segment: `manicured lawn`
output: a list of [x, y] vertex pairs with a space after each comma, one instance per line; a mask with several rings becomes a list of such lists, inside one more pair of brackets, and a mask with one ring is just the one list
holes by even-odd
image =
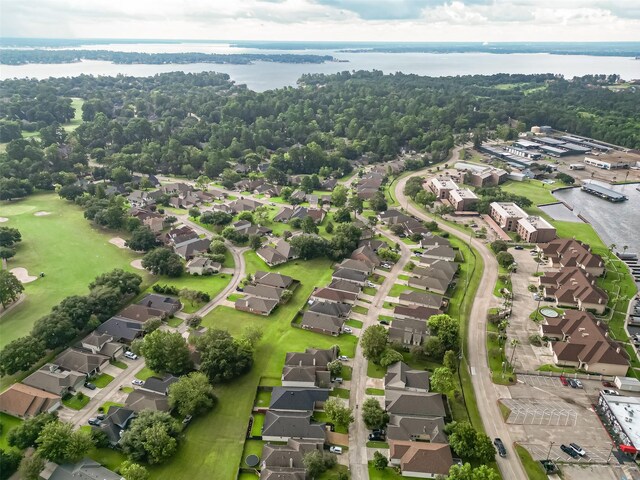
[[238, 300], [239, 299], [244, 298], [244, 295], [242, 294], [232, 294], [227, 297], [227, 300], [234, 302]]
[[114, 377], [105, 373], [102, 373], [92, 381], [98, 388], [103, 388], [107, 386], [112, 380], [113, 382]]
[[343, 364], [341, 372], [341, 376], [343, 380], [347, 381], [352, 379], [352, 367], [344, 365]]
[[244, 462], [246, 458], [250, 455], [255, 455], [261, 458], [264, 445], [266, 442], [259, 440], [247, 440], [244, 445], [244, 448], [242, 456], [242, 467], [248, 467]]
[[[315, 411], [312, 418], [317, 422], [332, 423], [330, 419], [326, 414], [325, 412], [321, 412]], [[334, 428], [336, 433], [340, 433], [347, 434], [348, 432], [348, 428], [343, 426], [334, 425]]]
[[128, 368], [128, 365], [125, 363], [121, 361], [117, 360], [113, 361], [114, 360], [110, 361], [110, 364], [115, 366], [123, 370]]
[[511, 409], [505, 405], [501, 402], [499, 402], [498, 405], [502, 416], [505, 423], [511, 413]]
[[374, 283], [379, 285], [383, 283], [386, 278], [386, 276], [375, 273], [374, 274], [370, 276], [368, 280]]
[[22, 420], [18, 418], [8, 415], [4, 413], [0, 413], [0, 424], [2, 427], [0, 431], [0, 448], [5, 450], [10, 448], [7, 443], [7, 436], [10, 430], [15, 427], [21, 424]]
[[336, 338], [291, 327], [290, 322], [299, 309], [303, 306], [314, 287], [327, 285], [331, 278], [330, 261], [325, 259], [306, 261], [299, 260], [270, 269], [251, 251], [244, 254], [247, 261], [247, 272], [253, 273], [256, 269], [276, 271], [301, 281], [292, 298], [286, 305], [281, 306], [269, 317], [254, 315], [226, 307], [218, 307], [203, 319], [203, 326], [226, 329], [233, 335], [239, 335], [248, 327], [263, 329], [263, 337], [256, 349], [254, 366], [249, 373], [229, 383], [215, 386], [218, 404], [212, 412], [193, 421], [187, 430], [176, 455], [168, 462], [159, 467], [150, 467], [151, 477], [155, 479], [207, 478], [214, 470], [217, 478], [234, 478], [241, 461], [247, 427], [258, 385], [279, 385], [281, 372], [286, 353], [290, 351], [304, 351], [307, 347], [328, 348], [335, 344], [339, 345], [343, 354], [353, 357], [357, 338], [351, 334]]
[[383, 378], [386, 372], [386, 368], [380, 366], [373, 363], [373, 362], [369, 361], [368, 363], [367, 372], [367, 376], [373, 378]]
[[363, 289], [363, 293], [367, 295], [374, 296], [376, 295], [377, 291], [374, 287], [364, 287]]
[[335, 397], [337, 397], [345, 399], [349, 399], [350, 395], [350, 391], [346, 389], [342, 388], [335, 388], [331, 391], [330, 396]]
[[318, 478], [318, 480], [337, 480], [341, 473], [348, 474], [348, 467], [344, 465], [337, 464], [337, 465], [321, 474]]
[[84, 103], [84, 100], [80, 98], [72, 98], [72, 102], [71, 105], [75, 110], [74, 118], [68, 122], [62, 125], [63, 129], [68, 132], [74, 131], [78, 126], [82, 124], [83, 120], [82, 119], [82, 107]]
[[373, 466], [373, 462], [369, 462], [368, 470], [369, 472], [369, 480], [400, 480], [405, 479], [400, 474], [396, 473], [394, 469], [388, 467], [383, 470], [378, 470]]
[[384, 389], [371, 388], [367, 388], [366, 390], [366, 394], [371, 395], [384, 396], [385, 392]]
[[98, 410], [104, 412], [102, 413], [107, 413], [111, 407], [124, 407], [124, 405], [125, 404], [108, 401], [101, 405]]
[[112, 471], [116, 471], [122, 463], [126, 460], [126, 456], [122, 452], [109, 448], [94, 448], [88, 451], [88, 456], [95, 461], [101, 464]]
[[548, 185], [537, 180], [526, 180], [522, 182], [510, 181], [504, 183], [501, 187], [502, 190], [510, 193], [524, 196], [530, 199], [536, 205], [558, 202], [558, 201], [551, 193], [552, 190], [558, 188], [558, 185]]
[[350, 319], [345, 322], [345, 324], [351, 327], [358, 328], [362, 328], [363, 324], [363, 322], [359, 320]]
[[548, 477], [544, 471], [540, 462], [534, 460], [526, 449], [520, 445], [516, 445], [515, 449], [526, 472], [529, 480], [547, 480]]
[[132, 393], [134, 390], [134, 388], [128, 386], [126, 387], [122, 387], [122, 392], [127, 393]]
[[258, 391], [256, 397], [255, 401], [254, 406], [259, 407], [268, 407], [270, 403], [271, 397], [271, 392], [269, 391]]
[[251, 435], [255, 437], [256, 436], [261, 436], [262, 434], [262, 430], [264, 423], [265, 419], [265, 415], [263, 414], [253, 414], [253, 422], [251, 430]]
[[[141, 256], [127, 249], [121, 249], [107, 242], [117, 234], [95, 228], [84, 218], [81, 208], [51, 193], [30, 196], [24, 200], [9, 202], [0, 202], [0, 212], [10, 220], [2, 225], [19, 229], [23, 239], [18, 245], [16, 256], [8, 261], [8, 268], [25, 267], [31, 276], [44, 272], [45, 276], [25, 285], [26, 299], [0, 319], [0, 348], [15, 339], [28, 334], [35, 322], [68, 296], [88, 294], [88, 286], [97, 275], [118, 268], [140, 274], [148, 282], [148, 274], [130, 266], [130, 262]], [[45, 216], [34, 216], [39, 210], [52, 213]], [[78, 261], [78, 252], [82, 252], [82, 261]]]
[[[206, 276], [197, 276], [185, 274], [178, 278], [160, 277], [157, 282], [160, 285], [174, 286], [180, 290], [184, 288], [198, 291], [202, 291], [210, 295], [211, 299], [218, 295], [228, 284], [231, 280], [232, 276], [228, 274], [221, 273], [216, 275]], [[192, 302], [181, 297], [184, 313], [192, 313], [196, 311], [204, 305], [202, 302]], [[153, 292], [150, 287], [147, 292]]]
[[380, 448], [384, 449], [389, 448], [389, 447], [388, 443], [379, 441], [368, 441], [365, 445], [369, 448]]
[[408, 291], [412, 291], [425, 292], [425, 289], [421, 289], [413, 287], [408, 286], [406, 285], [394, 284], [394, 285], [391, 289], [388, 296], [395, 297], [397, 297], [404, 292]]
[[393, 321], [393, 317], [390, 316], [380, 315], [378, 317], [379, 322], [380, 321], [386, 321], [390, 323]]
[[67, 399], [63, 399], [63, 403], [65, 406], [74, 410], [80, 410], [89, 403], [90, 399], [87, 395], [82, 394], [82, 398], [78, 398], [79, 393]]
[[364, 307], [357, 305], [353, 307], [352, 310], [353, 311], [357, 313], [365, 315], [368, 314], [368, 309]]
[[151, 377], [153, 376], [157, 376], [158, 374], [147, 367], [145, 365], [135, 376], [136, 378], [142, 380], [146, 380]]
[[176, 317], [172, 317], [174, 318], [169, 318], [167, 321], [168, 326], [175, 328], [179, 327], [183, 322], [183, 319]]

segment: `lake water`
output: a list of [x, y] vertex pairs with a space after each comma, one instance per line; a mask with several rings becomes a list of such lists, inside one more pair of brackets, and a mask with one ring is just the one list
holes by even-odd
[[620, 251], [624, 245], [628, 246], [628, 252], [635, 252], [640, 254], [640, 192], [636, 188], [640, 188], [640, 184], [616, 185], [601, 184], [629, 197], [629, 201], [614, 203], [587, 193], [578, 188], [563, 190], [555, 192], [554, 196], [572, 206], [576, 215], [580, 214], [589, 221], [606, 245], [615, 244]]
[[516, 73], [528, 74], [541, 73], [561, 74], [568, 78], [589, 74], [618, 74], [625, 79], [640, 78], [640, 60], [624, 57], [536, 54], [451, 53], [444, 54], [424, 53], [386, 53], [372, 52], [366, 53], [340, 52], [336, 50], [271, 50], [233, 47], [228, 44], [218, 43], [189, 44], [127, 44], [87, 45], [77, 48], [155, 53], [172, 52], [233, 53], [298, 53], [328, 55], [347, 62], [331, 62], [320, 64], [288, 64], [268, 62], [256, 62], [250, 65], [226, 65], [209, 63], [152, 65], [124, 65], [98, 61], [84, 61], [72, 64], [54, 64], [0, 65], [0, 79], [29, 77], [38, 78], [76, 76], [82, 74], [148, 76], [171, 71], [199, 72], [212, 71], [227, 73], [237, 84], [246, 84], [250, 89], [261, 91], [294, 85], [304, 73], [332, 73], [355, 70], [380, 70], [386, 73], [399, 72], [429, 76], [449, 76], [473, 74]]

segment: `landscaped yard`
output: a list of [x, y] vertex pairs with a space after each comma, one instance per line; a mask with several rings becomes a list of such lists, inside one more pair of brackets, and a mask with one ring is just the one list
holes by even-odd
[[[80, 393], [76, 393], [78, 394], [72, 396], [67, 399], [63, 399], [63, 403], [65, 406], [74, 410], [79, 410], [83, 408], [88, 402], [89, 404], [90, 399], [87, 395]], [[80, 394], [82, 396], [79, 398]]]
[[142, 380], [146, 380], [151, 377], [153, 376], [157, 376], [158, 374], [147, 367], [145, 365], [135, 376], [136, 378]]
[[[328, 423], [332, 423], [330, 418], [329, 418], [325, 412], [314, 411], [313, 415], [313, 419], [318, 422]], [[336, 433], [340, 433], [347, 434], [348, 432], [348, 428], [343, 426], [334, 425], [334, 428]]]
[[263, 457], [262, 456], [262, 452], [265, 442], [260, 440], [247, 440], [244, 445], [244, 450], [242, 456], [242, 462], [241, 466], [246, 467], [248, 466], [244, 462], [248, 455], [255, 455], [259, 458]]
[[[26, 335], [37, 320], [50, 312], [51, 308], [69, 295], [83, 295], [88, 293], [88, 286], [99, 274], [118, 268], [138, 273], [148, 280], [148, 275], [130, 266], [130, 262], [141, 256], [127, 249], [121, 249], [109, 243], [109, 239], [119, 234], [94, 228], [83, 216], [81, 208], [51, 193], [30, 196], [24, 200], [9, 202], [0, 202], [0, 212], [10, 220], [2, 225], [19, 229], [23, 239], [18, 245], [16, 256], [8, 261], [8, 268], [25, 267], [32, 276], [44, 271], [45, 276], [25, 285], [26, 299], [0, 319], [0, 349], [16, 338]], [[39, 211], [51, 212], [44, 216], [34, 216]], [[78, 252], [83, 252], [82, 261], [78, 261]]]
[[412, 291], [425, 292], [425, 289], [421, 289], [399, 284], [394, 284], [390, 291], [388, 296], [395, 297], [399, 297], [399, 295], [406, 291]]
[[267, 391], [261, 390], [263, 391], [258, 391], [256, 397], [254, 404], [255, 407], [267, 407], [270, 405], [271, 395], [271, 391]]
[[0, 413], [0, 448], [5, 450], [10, 448], [7, 443], [7, 436], [10, 430], [15, 427], [22, 423], [21, 419], [8, 415], [4, 413]]
[[368, 363], [367, 372], [367, 376], [373, 378], [383, 378], [386, 372], [386, 368], [380, 366], [373, 363], [373, 362], [369, 361]]
[[262, 429], [264, 424], [265, 418], [265, 414], [253, 414], [253, 422], [251, 430], [251, 436], [256, 437], [261, 436], [262, 434]]
[[367, 388], [365, 392], [366, 394], [371, 395], [384, 396], [385, 392], [384, 389], [371, 388]]
[[97, 410], [101, 411], [106, 414], [108, 412], [111, 407], [124, 407], [124, 405], [125, 404], [108, 401], [104, 403]]
[[242, 312], [226, 307], [218, 307], [203, 319], [203, 326], [225, 329], [234, 335], [240, 335], [248, 327], [263, 329], [263, 337], [256, 350], [254, 366], [249, 373], [227, 384], [216, 385], [215, 390], [219, 401], [217, 407], [210, 413], [193, 421], [190, 425], [175, 457], [165, 464], [150, 469], [152, 478], [176, 480], [185, 479], [203, 478], [215, 471], [218, 478], [234, 478], [241, 461], [248, 422], [258, 384], [280, 385], [281, 371], [286, 353], [290, 351], [304, 351], [307, 347], [328, 348], [335, 344], [340, 345], [342, 354], [353, 357], [357, 338], [351, 334], [336, 338], [291, 327], [290, 322], [295, 314], [304, 304], [314, 287], [327, 285], [331, 278], [330, 261], [325, 259], [306, 261], [298, 260], [270, 269], [252, 252], [245, 253], [247, 272], [253, 273], [256, 269], [279, 272], [302, 281], [291, 300], [267, 317]]
[[350, 391], [346, 389], [342, 388], [335, 388], [331, 391], [330, 396], [337, 397], [345, 399], [349, 399], [350, 395]]
[[524, 196], [532, 200], [534, 206], [542, 204], [557, 202], [558, 200], [551, 194], [551, 190], [558, 188], [558, 185], [549, 185], [537, 180], [527, 180], [522, 182], [508, 181], [501, 185], [502, 190], [510, 193]]
[[178, 327], [183, 323], [183, 319], [176, 317], [172, 317], [174, 318], [169, 318], [167, 321], [167, 325], [173, 328], [177, 328]]
[[357, 305], [352, 308], [352, 310], [353, 312], [365, 315], [368, 313], [368, 309], [364, 307]]
[[[199, 276], [184, 274], [180, 278], [158, 277], [157, 284], [162, 285], [173, 286], [180, 290], [184, 288], [198, 291], [202, 291], [208, 294], [212, 300], [216, 296], [228, 285], [232, 278], [230, 274], [221, 273], [216, 275], [206, 276]], [[183, 311], [186, 313], [193, 313], [203, 306], [203, 302], [192, 302], [186, 299], [180, 298], [183, 305]], [[147, 292], [153, 292], [150, 287]]]
[[345, 322], [346, 325], [350, 327], [357, 328], [362, 328], [363, 324], [363, 322], [359, 320], [350, 319]]
[[97, 462], [101, 464], [112, 471], [116, 471], [119, 466], [126, 460], [126, 456], [120, 451], [115, 450], [111, 448], [93, 448], [88, 452], [88, 456]]
[[402, 477], [399, 473], [398, 475], [393, 468], [388, 467], [383, 470], [378, 470], [373, 466], [373, 462], [369, 462], [369, 468], [368, 466], [369, 476], [369, 480], [401, 480], [406, 477]]
[[127, 364], [121, 361], [117, 360], [113, 360], [109, 362], [111, 363], [110, 364], [115, 366], [123, 370], [128, 368]]
[[103, 388], [107, 386], [114, 378], [114, 377], [105, 373], [103, 373], [91, 381], [99, 388]]

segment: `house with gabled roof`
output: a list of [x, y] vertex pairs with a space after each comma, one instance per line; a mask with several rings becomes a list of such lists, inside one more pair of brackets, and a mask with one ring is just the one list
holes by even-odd
[[88, 458], [72, 464], [63, 464], [59, 465], [52, 462], [47, 462], [39, 475], [39, 480], [126, 480], [122, 476], [106, 468], [97, 462]]
[[350, 258], [354, 260], [360, 261], [366, 264], [371, 268], [375, 268], [379, 266], [382, 262], [373, 250], [369, 246], [363, 245], [352, 252]]
[[136, 321], [143, 323], [151, 319], [164, 319], [167, 315], [165, 311], [142, 304], [133, 304], [126, 307], [117, 314], [116, 317]]
[[442, 308], [445, 303], [443, 296], [428, 292], [419, 292], [407, 289], [407, 290], [399, 295], [398, 299], [400, 304], [409, 307], [416, 305], [424, 306], [430, 308], [438, 309]]
[[0, 412], [20, 418], [27, 418], [35, 416], [41, 413], [52, 413], [60, 407], [61, 403], [61, 398], [59, 395], [26, 385], [19, 383], [15, 383], [0, 394]]
[[136, 304], [150, 308], [162, 311], [169, 315], [173, 315], [183, 307], [179, 299], [165, 295], [151, 293], [146, 295]]
[[307, 411], [305, 412], [268, 410], [266, 413], [264, 423], [262, 430], [262, 441], [286, 442], [290, 439], [297, 439], [315, 441], [324, 443], [326, 436], [325, 424], [312, 421], [312, 412]]
[[306, 311], [303, 315], [301, 322], [301, 328], [307, 330], [328, 335], [337, 336], [341, 333], [345, 320], [346, 319], [335, 316], [327, 315], [309, 311]]
[[408, 319], [394, 318], [388, 331], [390, 342], [405, 346], [413, 346], [422, 345], [429, 335], [429, 329], [425, 320]]
[[408, 306], [400, 305], [396, 305], [394, 308], [394, 319], [413, 320], [425, 322], [432, 316], [442, 313], [440, 310], [433, 308], [417, 305]]
[[358, 298], [357, 294], [352, 293], [340, 290], [335, 290], [330, 288], [324, 287], [326, 288], [316, 288], [309, 297], [311, 301], [317, 301], [341, 303], [350, 304], [354, 304]]
[[290, 288], [295, 280], [288, 276], [272, 272], [256, 271], [254, 275], [254, 283], [257, 284], [272, 286], [279, 288]]
[[557, 238], [547, 243], [541, 243], [537, 245], [537, 250], [542, 253], [544, 257], [552, 267], [577, 267], [594, 276], [600, 276], [604, 274], [605, 270], [605, 265], [601, 256], [592, 253], [589, 245], [574, 239], [561, 238]]
[[170, 386], [175, 383], [179, 380], [179, 378], [170, 374], [167, 374], [162, 377], [153, 376], [144, 381], [144, 385], [140, 386], [139, 389], [145, 391], [152, 393], [155, 393], [163, 395], [168, 395], [169, 389]]
[[364, 261], [351, 259], [344, 259], [341, 263], [336, 266], [336, 269], [342, 269], [344, 268], [359, 271], [367, 274], [368, 275], [372, 273], [374, 269], [374, 265], [369, 263], [365, 263]]
[[448, 444], [447, 436], [444, 432], [445, 426], [444, 418], [439, 416], [431, 417], [409, 417], [398, 415], [391, 415], [386, 428], [388, 442], [393, 440]]
[[95, 331], [99, 333], [104, 333], [113, 337], [116, 341], [127, 344], [131, 344], [134, 340], [142, 336], [144, 332], [144, 324], [138, 321], [128, 319], [116, 316], [114, 316], [97, 327]]
[[83, 385], [87, 378], [85, 374], [70, 370], [63, 369], [54, 364], [48, 363], [43, 366], [24, 379], [22, 383], [28, 386], [63, 397], [77, 390]]
[[331, 289], [336, 290], [347, 292], [358, 295], [362, 292], [362, 287], [354, 283], [341, 279], [333, 279], [331, 283], [326, 287]]
[[323, 404], [329, 398], [330, 389], [310, 388], [280, 387], [273, 387], [269, 408], [270, 410], [293, 411], [312, 411], [322, 409]]
[[281, 301], [285, 291], [285, 289], [275, 287], [266, 285], [246, 285], [244, 288], [244, 293], [252, 296], [265, 299], [272, 300], [279, 302]]
[[409, 441], [389, 441], [390, 451], [390, 464], [400, 468], [402, 476], [416, 478], [439, 478], [448, 474], [450, 469], [454, 462], [449, 444], [430, 443]]
[[145, 410], [168, 412], [171, 410], [167, 396], [162, 394], [145, 391], [140, 389], [137, 389], [130, 393], [129, 393], [125, 401], [125, 408], [138, 413]]
[[356, 284], [364, 287], [368, 277], [368, 273], [361, 271], [348, 268], [338, 268], [333, 272], [332, 277], [334, 279], [340, 279], [348, 281]]
[[235, 302], [235, 309], [246, 312], [266, 316], [270, 315], [273, 310], [278, 304], [278, 300], [273, 300], [250, 296], [245, 298], [237, 299]]
[[260, 480], [307, 480], [307, 475], [304, 460], [305, 455], [314, 450], [323, 452], [323, 444], [319, 442], [312, 442], [289, 439], [286, 445], [268, 443], [264, 445], [261, 458], [261, 463]]
[[446, 410], [441, 394], [437, 393], [423, 393], [411, 392], [389, 389], [385, 391], [385, 408], [388, 413], [409, 416], [421, 417], [435, 416], [446, 417]]
[[82, 348], [95, 354], [99, 354], [107, 356], [111, 359], [114, 360], [121, 356], [124, 352], [124, 345], [114, 340], [114, 337], [106, 333], [103, 333], [94, 331], [81, 340], [80, 344]]
[[400, 361], [389, 366], [384, 379], [385, 389], [409, 391], [414, 392], [428, 392], [430, 384], [430, 374], [426, 371], [413, 369], [404, 362]]
[[110, 357], [104, 355], [91, 353], [91, 352], [73, 348], [68, 348], [61, 353], [52, 363], [56, 364], [65, 369], [80, 372], [90, 377], [97, 374], [104, 368], [109, 365]]
[[123, 433], [129, 427], [131, 422], [137, 415], [134, 411], [128, 408], [116, 406], [110, 406], [106, 413], [106, 417], [99, 426], [99, 428], [107, 437], [111, 446], [115, 446], [119, 444]]
[[608, 302], [608, 294], [596, 284], [596, 278], [585, 271], [578, 267], [564, 267], [556, 272], [548, 272], [539, 278], [539, 282], [544, 290], [544, 296], [553, 298], [557, 306], [568, 306], [575, 307], [581, 310], [592, 310], [599, 314], [603, 314]]
[[352, 307], [348, 304], [331, 302], [315, 301], [309, 306], [308, 311], [316, 313], [344, 318], [348, 317], [350, 315]]

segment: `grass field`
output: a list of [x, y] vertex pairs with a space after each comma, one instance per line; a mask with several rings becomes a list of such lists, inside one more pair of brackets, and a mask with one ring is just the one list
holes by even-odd
[[516, 445], [515, 449], [526, 472], [529, 480], [547, 480], [548, 477], [544, 471], [540, 462], [534, 460], [526, 449], [520, 445]]
[[502, 190], [510, 193], [524, 196], [532, 200], [533, 204], [536, 205], [558, 202], [558, 200], [550, 193], [553, 189], [558, 188], [559, 185], [549, 185], [536, 180], [527, 180], [522, 182], [509, 181], [500, 186]]
[[[152, 478], [178, 480], [183, 479], [206, 478], [214, 470], [217, 478], [234, 478], [240, 464], [245, 441], [246, 429], [259, 384], [278, 385], [286, 351], [302, 351], [308, 347], [327, 348], [335, 344], [340, 345], [343, 354], [353, 357], [357, 337], [350, 335], [335, 338], [291, 327], [290, 323], [294, 315], [301, 307], [314, 287], [327, 285], [331, 278], [330, 261], [323, 259], [309, 261], [295, 261], [272, 269], [300, 280], [301, 284], [295, 291], [291, 300], [268, 317], [241, 312], [227, 307], [218, 307], [203, 319], [203, 326], [225, 329], [234, 335], [240, 335], [247, 326], [261, 328], [264, 335], [256, 350], [254, 366], [249, 373], [230, 383], [215, 386], [219, 401], [218, 406], [211, 412], [193, 422], [186, 431], [186, 435], [175, 458], [161, 466], [150, 468]], [[256, 269], [271, 270], [251, 251], [244, 254], [247, 261], [247, 272], [253, 273]]]
[[[0, 202], [0, 212], [10, 220], [1, 225], [20, 229], [22, 240], [18, 247], [16, 256], [8, 262], [9, 268], [25, 267], [31, 276], [44, 272], [46, 276], [25, 285], [26, 299], [5, 315], [0, 318], [0, 348], [15, 339], [28, 334], [35, 321], [49, 313], [52, 307], [70, 295], [88, 294], [88, 284], [99, 274], [118, 268], [138, 273], [148, 281], [148, 275], [130, 266], [130, 262], [140, 256], [127, 249], [120, 249], [107, 242], [115, 235], [95, 228], [83, 217], [82, 209], [53, 194], [33, 195], [21, 201]], [[51, 212], [46, 216], [34, 216], [37, 211]]]
[[82, 124], [82, 107], [84, 103], [84, 100], [80, 98], [72, 98], [72, 106], [75, 110], [75, 114], [73, 119], [69, 122], [63, 125], [63, 129], [68, 132], [74, 131], [78, 126]]
[[[157, 284], [162, 285], [174, 286], [180, 290], [184, 288], [192, 290], [207, 292], [212, 300], [216, 296], [228, 285], [232, 278], [231, 274], [226, 274], [222, 273], [209, 276], [202, 276], [190, 275], [185, 273], [180, 277], [176, 278], [162, 277], [158, 277]], [[188, 313], [192, 313], [196, 311], [205, 304], [201, 302], [191, 302], [184, 298], [180, 298], [183, 305], [183, 312]], [[152, 288], [148, 287], [147, 292], [152, 292]]]
[[103, 388], [113, 381], [114, 377], [105, 373], [102, 373], [96, 378], [92, 381], [98, 388]]
[[0, 448], [5, 450], [10, 448], [7, 443], [7, 437], [10, 430], [15, 427], [21, 424], [22, 420], [18, 418], [8, 415], [4, 413], [0, 413], [0, 424], [2, 427], [0, 431]]
[[80, 410], [91, 400], [87, 395], [83, 395], [82, 399], [78, 398], [78, 393], [68, 399], [62, 401], [65, 406], [74, 410]]

